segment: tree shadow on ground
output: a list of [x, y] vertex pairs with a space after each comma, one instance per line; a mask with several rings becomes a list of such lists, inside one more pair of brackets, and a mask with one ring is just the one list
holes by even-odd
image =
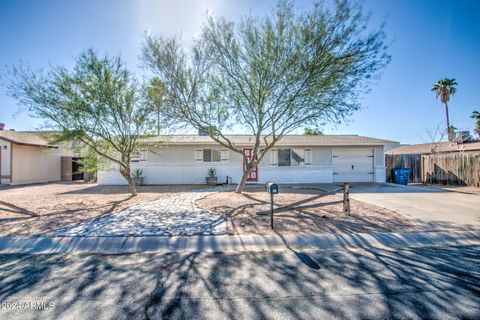
[[[291, 191], [289, 190], [274, 198], [274, 218], [275, 230], [283, 234], [302, 233], [354, 233], [377, 232], [404, 232], [413, 230], [412, 221], [407, 217], [396, 212], [357, 200], [351, 200], [351, 213], [346, 215], [343, 211], [343, 203], [342, 196], [331, 194], [323, 197], [323, 193], [315, 189], [300, 190]], [[218, 193], [196, 202], [198, 206], [209, 210], [215, 213], [221, 213], [228, 216], [235, 234], [272, 234], [270, 227], [270, 203], [265, 192], [250, 192], [239, 195], [232, 193]], [[301, 203], [292, 207], [287, 207], [292, 203]]]
[[49, 255], [0, 255], [0, 301], [38, 300], [55, 302], [55, 309], [42, 311], [32, 310], [12, 311], [0, 310], [0, 317], [11, 319], [13, 315], [55, 318], [154, 319], [276, 319], [333, 318], [348, 319], [371, 318], [478, 318], [480, 314], [480, 252], [478, 247], [412, 247], [408, 248], [322, 251], [308, 251], [308, 257], [321, 268], [311, 268], [290, 251], [245, 253], [189, 253], [106, 255], [53, 254]]
[[[29, 212], [28, 216], [22, 216], [3, 219], [0, 219], [3, 223], [0, 227], [0, 231], [4, 230], [5, 236], [15, 236], [22, 235], [37, 236], [53, 232], [73, 223], [80, 223], [84, 221], [96, 220], [110, 214], [121, 205], [134, 197], [130, 195], [121, 200], [108, 202], [102, 205], [97, 205], [86, 203], [73, 209], [71, 208], [56, 210], [50, 213], [38, 214], [0, 200], [0, 204], [10, 207], [15, 207], [18, 213]], [[10, 228], [10, 223], [19, 223], [23, 224], [16, 229], [6, 232], [5, 228]], [[90, 214], [97, 213], [93, 216]]]
[[5, 211], [11, 213], [23, 215], [28, 217], [34, 217], [38, 215], [36, 213], [10, 203], [3, 201], [0, 200], [0, 209], [1, 211]]

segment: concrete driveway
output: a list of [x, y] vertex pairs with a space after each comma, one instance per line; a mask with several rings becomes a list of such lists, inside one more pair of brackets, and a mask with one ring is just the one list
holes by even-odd
[[403, 186], [391, 184], [358, 184], [351, 187], [351, 197], [356, 200], [362, 201], [402, 213], [414, 219], [418, 230], [446, 230], [450, 229], [471, 230], [480, 230], [480, 195], [476, 194], [469, 194], [449, 191], [438, 188], [423, 186]]

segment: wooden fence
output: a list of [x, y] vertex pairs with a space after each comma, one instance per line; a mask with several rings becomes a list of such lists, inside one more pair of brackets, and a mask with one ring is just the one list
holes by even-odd
[[423, 173], [421, 182], [434, 184], [453, 185], [480, 187], [480, 152], [455, 152], [457, 153], [422, 155]]
[[386, 155], [387, 181], [392, 181], [392, 168], [410, 168], [409, 182], [417, 182], [433, 184], [454, 185], [480, 187], [480, 152], [457, 152], [450, 153], [423, 155], [415, 154], [393, 155]]
[[422, 182], [422, 177], [421, 154], [402, 154], [400, 155], [386, 155], [386, 159], [387, 181], [393, 182], [392, 171], [393, 168], [410, 168], [409, 177], [409, 182]]

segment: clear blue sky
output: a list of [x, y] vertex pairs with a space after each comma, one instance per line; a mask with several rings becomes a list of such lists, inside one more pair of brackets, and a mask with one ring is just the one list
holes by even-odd
[[[391, 47], [392, 62], [385, 70], [381, 79], [362, 101], [364, 108], [353, 116], [348, 123], [324, 129], [327, 134], [357, 134], [385, 138], [407, 143], [429, 142], [429, 131], [434, 131], [439, 125], [444, 126], [445, 118], [443, 107], [436, 99], [430, 88], [435, 81], [444, 77], [455, 77], [459, 83], [457, 95], [452, 98], [450, 105], [451, 123], [460, 129], [472, 130], [474, 122], [469, 116], [474, 109], [480, 110], [480, 86], [477, 78], [480, 74], [480, 0], [366, 0], [364, 5], [372, 14], [374, 24], [386, 19], [386, 31], [389, 39], [394, 41]], [[110, 0], [58, 1], [45, 0], [27, 1], [12, 1], [0, 1], [0, 71], [5, 72], [5, 65], [17, 64], [21, 60], [28, 63], [34, 68], [48, 68], [49, 64], [71, 66], [74, 58], [83, 48], [92, 47], [99, 51], [122, 55], [128, 66], [140, 76], [138, 56], [145, 31], [167, 34], [182, 34], [186, 45], [197, 34], [206, 10], [212, 11], [217, 15], [235, 19], [251, 10], [260, 14], [268, 12], [276, 1], [264, 1], [220, 0], [132, 1]], [[15, 101], [5, 95], [4, 89], [0, 87], [0, 121], [17, 130], [31, 130], [39, 127], [39, 120], [30, 118], [26, 113], [15, 114], [20, 108]], [[299, 8], [309, 7], [309, 2], [296, 1]]]

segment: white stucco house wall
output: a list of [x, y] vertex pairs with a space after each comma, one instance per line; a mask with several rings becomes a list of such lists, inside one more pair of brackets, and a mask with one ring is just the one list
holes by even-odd
[[[252, 183], [263, 183], [270, 181], [281, 183], [328, 183], [351, 182], [385, 182], [386, 178], [384, 152], [387, 145], [398, 145], [398, 142], [355, 135], [325, 135], [317, 136], [289, 135], [282, 138], [276, 145], [262, 160], [256, 172], [252, 172], [247, 182]], [[239, 183], [244, 168], [242, 156], [219, 145], [208, 136], [192, 135], [169, 135], [149, 138], [142, 141], [142, 146], [132, 163], [132, 170], [139, 168], [143, 169], [144, 184], [204, 184], [208, 168], [215, 167], [219, 183], [226, 182], [228, 177], [232, 183]], [[98, 171], [98, 183], [104, 185], [113, 185], [126, 184], [125, 180], [116, 170]], [[229, 138], [235, 146], [243, 149], [247, 154], [253, 146], [254, 137], [246, 135], [230, 135]]]
[[58, 146], [49, 144], [47, 140], [35, 133], [29, 132], [21, 132], [0, 130], [0, 184], [5, 184], [14, 185], [43, 182], [60, 181], [61, 150]]

